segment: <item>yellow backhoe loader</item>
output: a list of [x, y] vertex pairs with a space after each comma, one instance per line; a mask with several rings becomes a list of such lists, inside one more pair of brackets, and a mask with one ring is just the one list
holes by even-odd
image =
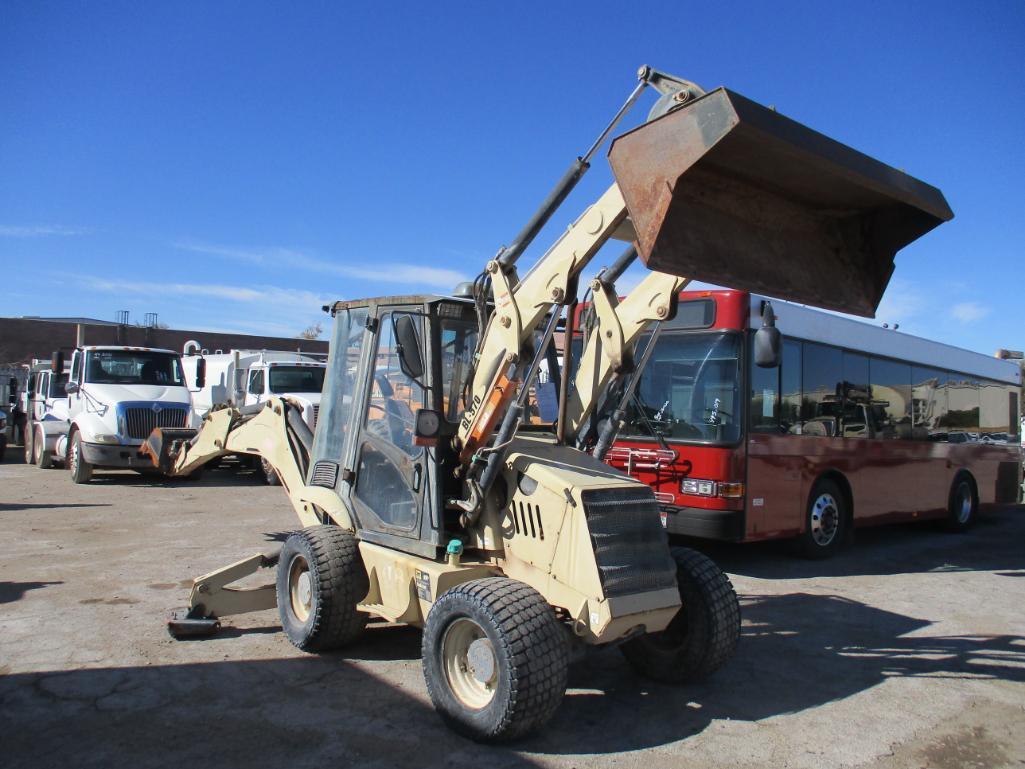
[[[333, 650], [356, 640], [371, 616], [422, 627], [423, 670], [431, 700], [449, 726], [478, 740], [510, 739], [540, 728], [564, 697], [570, 656], [589, 646], [618, 645], [637, 671], [662, 681], [689, 681], [716, 671], [734, 652], [741, 622], [736, 595], [727, 577], [706, 556], [668, 545], [652, 490], [575, 448], [576, 435], [612, 382], [630, 372], [637, 339], [649, 325], [672, 317], [684, 275], [865, 315], [873, 312], [890, 276], [895, 252], [952, 215], [939, 191], [723, 88], [706, 93], [696, 85], [644, 67], [629, 99], [587, 152], [577, 159], [510, 246], [501, 249], [462, 296], [396, 296], [334, 303], [329, 363], [315, 435], [287, 399], [274, 399], [257, 408], [212, 411], [199, 432], [157, 430], [147, 448], [164, 472], [184, 476], [224, 453], [258, 454], [275, 468], [302, 525], [273, 556], [257, 555], [195, 580], [190, 603], [169, 624], [177, 635], [212, 632], [221, 616], [277, 607], [287, 637], [303, 651]], [[521, 278], [515, 265], [643, 90], [651, 85], [661, 94], [646, 123], [612, 141], [609, 156], [616, 180]], [[568, 354], [560, 367], [551, 342], [562, 314], [572, 317], [581, 272], [610, 238], [632, 244], [623, 257], [592, 281], [598, 324], [574, 369]], [[637, 255], [655, 271], [620, 303], [614, 281]], [[230, 584], [265, 567], [276, 567], [276, 584], [242, 591]]]

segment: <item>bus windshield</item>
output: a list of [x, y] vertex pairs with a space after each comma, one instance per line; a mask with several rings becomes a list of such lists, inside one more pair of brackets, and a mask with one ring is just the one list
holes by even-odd
[[[740, 439], [742, 419], [739, 394], [740, 376], [739, 352], [740, 336], [736, 334], [682, 333], [663, 333], [658, 340], [627, 409], [627, 422], [623, 430], [624, 436], [662, 437], [669, 440], [733, 443]], [[643, 351], [650, 336], [641, 340], [637, 355]]]
[[85, 382], [97, 384], [132, 384], [174, 386], [184, 386], [184, 379], [179, 359], [177, 354], [144, 350], [129, 350], [93, 350], [88, 352]]
[[325, 368], [317, 366], [297, 366], [275, 365], [270, 367], [269, 376], [269, 389], [271, 393], [279, 394], [286, 393], [320, 393], [323, 387]]

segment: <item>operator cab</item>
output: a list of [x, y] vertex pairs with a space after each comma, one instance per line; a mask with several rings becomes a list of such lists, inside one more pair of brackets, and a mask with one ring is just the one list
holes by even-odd
[[[460, 298], [418, 295], [336, 302], [330, 310], [335, 319], [318, 427], [313, 444], [308, 485], [333, 488], [359, 523], [362, 539], [433, 558], [447, 542], [444, 499], [460, 495], [459, 483], [452, 475], [459, 457], [450, 446], [463, 412], [463, 394], [477, 344], [478, 328], [474, 302]], [[424, 408], [440, 415], [437, 440], [434, 446], [417, 445], [414, 439], [417, 412]]]

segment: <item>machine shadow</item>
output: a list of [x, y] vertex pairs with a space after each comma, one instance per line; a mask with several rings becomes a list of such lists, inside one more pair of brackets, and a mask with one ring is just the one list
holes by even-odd
[[881, 610], [840, 597], [796, 593], [782, 596], [749, 598], [742, 601], [743, 630], [736, 656], [705, 683], [682, 686], [661, 685], [638, 677], [616, 650], [599, 651], [572, 669], [569, 694], [548, 730], [519, 745], [526, 750], [552, 754], [597, 754], [661, 746], [699, 734], [717, 719], [754, 721], [809, 709], [865, 691], [892, 677], [978, 678], [1025, 682], [1025, 638], [1016, 636], [956, 637], [906, 635], [927, 627], [931, 622]]
[[786, 541], [740, 544], [680, 540], [680, 544], [686, 544], [707, 554], [729, 573], [772, 580], [801, 579], [824, 576], [836, 577], [955, 571], [999, 571], [1005, 576], [1025, 576], [1025, 550], [1020, 544], [1025, 538], [1025, 507], [1010, 506], [983, 513], [974, 527], [964, 533], [954, 534], [945, 532], [928, 522], [892, 525], [856, 530], [854, 543], [829, 560], [810, 561], [797, 556], [791, 543]]
[[18, 582], [0, 581], [0, 604], [12, 603], [21, 600], [28, 591], [42, 588], [51, 585], [59, 585], [64, 584], [63, 581], [48, 581]]
[[327, 766], [458, 766], [529, 767], [537, 765], [508, 748], [481, 747], [448, 731], [419, 688], [412, 694], [337, 656], [76, 670], [47, 673], [10, 674], [0, 677], [0, 719], [4, 724], [4, 765], [10, 769], [41, 766], [92, 767], [130, 766], [140, 768], [173, 766], [249, 767], [254, 766], [322, 767]]

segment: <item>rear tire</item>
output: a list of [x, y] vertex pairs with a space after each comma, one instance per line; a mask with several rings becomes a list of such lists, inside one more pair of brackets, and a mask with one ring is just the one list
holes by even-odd
[[568, 673], [568, 647], [563, 628], [550, 605], [536, 590], [520, 582], [502, 577], [491, 577], [460, 584], [439, 597], [428, 615], [422, 639], [423, 670], [427, 688], [436, 710], [450, 728], [476, 741], [512, 740], [544, 725], [552, 716], [564, 697]]
[[678, 683], [698, 681], [718, 670], [734, 653], [740, 635], [740, 607], [735, 591], [728, 577], [717, 565], [703, 554], [687, 548], [678, 547], [670, 550], [677, 565], [677, 578], [682, 606], [668, 627], [661, 632], [645, 634], [620, 646], [623, 654], [637, 672], [651, 679], [663, 682]]
[[358, 547], [358, 541], [351, 533], [337, 526], [320, 525], [293, 532], [284, 543], [278, 560], [276, 586], [278, 609], [283, 628], [291, 643], [303, 651], [316, 652], [328, 651], [350, 643], [360, 636], [367, 623], [368, 615], [357, 610], [357, 604], [365, 598], [369, 590], [369, 581]]
[[955, 478], [948, 500], [948, 514], [944, 524], [944, 529], [951, 532], [963, 532], [972, 526], [976, 519], [978, 500], [971, 478], [966, 474], [961, 474]]
[[827, 479], [820, 479], [813, 486], [807, 504], [804, 523], [804, 530], [798, 539], [801, 552], [806, 558], [818, 560], [830, 557], [838, 551], [847, 535], [848, 515], [846, 500], [836, 483]]
[[45, 437], [41, 427], [36, 429], [32, 443], [32, 452], [34, 456], [34, 462], [39, 469], [47, 469], [51, 467], [52, 463], [52, 458], [51, 453], [46, 448]]
[[82, 444], [80, 433], [76, 431], [72, 434], [71, 444], [68, 451], [68, 466], [73, 482], [77, 484], [86, 484], [91, 480], [93, 472], [93, 466], [84, 459], [82, 449]]

